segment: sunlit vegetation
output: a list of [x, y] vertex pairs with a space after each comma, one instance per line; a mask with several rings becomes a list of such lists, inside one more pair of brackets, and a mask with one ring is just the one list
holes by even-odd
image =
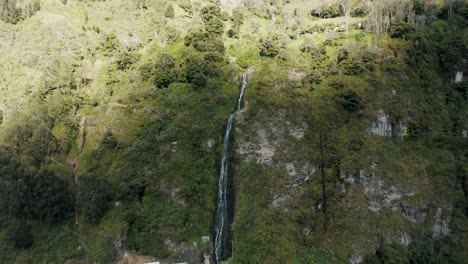
[[[236, 106], [240, 75], [251, 68], [244, 108], [236, 120], [232, 156], [236, 187], [236, 213], [233, 226], [233, 256], [229, 263], [348, 263], [356, 254], [366, 263], [465, 263], [467, 258], [468, 230], [467, 210], [468, 194], [466, 137], [461, 136], [468, 130], [466, 81], [455, 82], [455, 72], [466, 70], [468, 5], [462, 1], [307, 0], [245, 1], [189, 0], [162, 1], [133, 0], [81, 1], [0, 0], [0, 263], [114, 263], [124, 249], [170, 261], [181, 260], [180, 245], [191, 246], [196, 241], [200, 250], [212, 251], [212, 242], [204, 244], [200, 237], [212, 235], [216, 198], [216, 178], [226, 120]], [[412, 223], [403, 216], [402, 208], [384, 208], [377, 213], [371, 212], [362, 185], [345, 183], [342, 174], [358, 174], [373, 164], [384, 183], [412, 194], [401, 198], [404, 203], [427, 208], [425, 222]], [[385, 111], [393, 125], [402, 120], [408, 123], [405, 136], [373, 137], [366, 132], [379, 110]], [[269, 162], [257, 162], [257, 155], [251, 160], [235, 151], [244, 143], [255, 141], [264, 129], [269, 140], [265, 145], [276, 150]], [[450, 234], [440, 238], [432, 235], [432, 226], [439, 206], [448, 215]], [[310, 178], [299, 184], [287, 174], [285, 163], [310, 164]], [[295, 126], [304, 128], [299, 138], [284, 131]], [[406, 233], [413, 239], [405, 245], [400, 239]]]

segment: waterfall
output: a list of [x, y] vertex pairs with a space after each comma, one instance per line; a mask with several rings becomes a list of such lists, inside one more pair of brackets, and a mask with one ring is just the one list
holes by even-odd
[[245, 90], [247, 82], [247, 72], [242, 75], [241, 89], [235, 112], [229, 116], [223, 142], [223, 148], [220, 172], [219, 171], [217, 206], [215, 224], [215, 253], [216, 263], [218, 263], [222, 260], [227, 259], [232, 254], [231, 237], [231, 233], [230, 226], [232, 218], [228, 218], [228, 202], [233, 202], [228, 200], [228, 190], [233, 187], [228, 185], [233, 181], [229, 179], [228, 169], [229, 163], [229, 146], [235, 114], [241, 110]]

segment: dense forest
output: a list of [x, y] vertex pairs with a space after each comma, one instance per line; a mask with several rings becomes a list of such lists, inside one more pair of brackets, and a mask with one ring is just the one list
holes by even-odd
[[[238, 104], [244, 108], [234, 115], [228, 174], [233, 188], [229, 203], [232, 208], [232, 253], [227, 263], [413, 263], [468, 263], [468, 80], [468, 3], [463, 0], [107, 0], [0, 0], [0, 263], [121, 263], [202, 263], [205, 257], [213, 261], [218, 182], [226, 123]], [[238, 102], [243, 73], [247, 79], [244, 101]]]

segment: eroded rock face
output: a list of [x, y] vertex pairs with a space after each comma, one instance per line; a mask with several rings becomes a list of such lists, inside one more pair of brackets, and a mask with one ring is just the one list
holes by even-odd
[[450, 221], [450, 217], [446, 216], [444, 216], [442, 208], [438, 207], [434, 216], [433, 224], [432, 227], [433, 237], [436, 238], [449, 235], [450, 233], [449, 225]]
[[407, 132], [407, 120], [400, 120], [396, 123], [391, 123], [389, 119], [389, 115], [383, 109], [379, 109], [376, 113], [376, 118], [369, 128], [367, 130], [368, 134], [373, 136], [392, 137], [396, 138], [400, 138], [405, 136]]
[[[284, 143], [289, 136], [296, 140], [300, 140], [304, 138], [307, 128], [307, 124], [303, 123], [300, 126], [288, 121], [283, 122], [274, 124], [269, 122], [265, 127], [257, 123], [253, 125], [257, 127], [255, 136], [249, 140], [240, 143], [237, 150], [238, 154], [243, 155], [246, 163], [254, 161], [260, 164], [273, 165], [273, 160], [278, 151], [278, 147]], [[278, 112], [278, 120], [286, 120], [284, 112]], [[241, 114], [237, 119], [241, 124], [244, 120]], [[239, 129], [236, 133], [243, 133]]]

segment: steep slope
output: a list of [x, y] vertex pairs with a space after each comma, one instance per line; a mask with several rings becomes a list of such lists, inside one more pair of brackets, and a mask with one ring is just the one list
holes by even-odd
[[0, 0], [0, 123], [0, 263], [110, 263], [143, 260], [198, 263], [214, 250], [217, 185], [226, 122], [236, 107], [242, 73], [252, 66], [245, 96], [245, 107], [235, 116], [229, 155], [235, 189], [235, 212], [232, 230], [232, 263], [466, 263], [468, 249], [467, 110], [467, 5], [462, 1], [239, 1], [141, 0], [75, 1], [41, 0], [39, 6], [30, 1]]

